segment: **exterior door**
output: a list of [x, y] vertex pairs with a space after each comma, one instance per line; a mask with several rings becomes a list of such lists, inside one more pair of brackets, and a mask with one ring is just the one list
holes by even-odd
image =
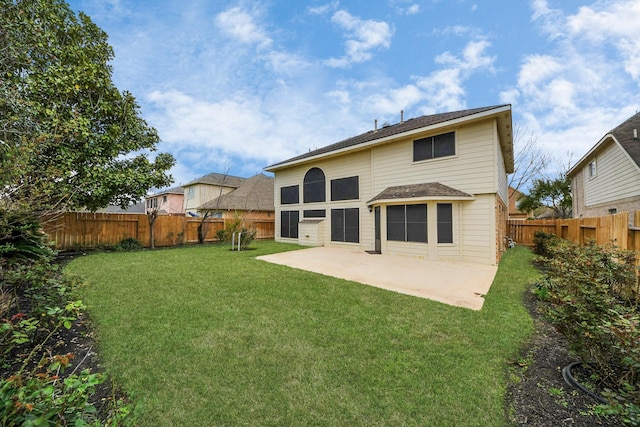
[[375, 206], [374, 209], [375, 236], [374, 243], [376, 252], [381, 253], [381, 226], [380, 222], [381, 220], [380, 215], [381, 211], [379, 206]]

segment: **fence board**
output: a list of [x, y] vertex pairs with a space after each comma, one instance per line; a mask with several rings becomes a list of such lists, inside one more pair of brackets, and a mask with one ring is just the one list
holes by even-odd
[[[59, 216], [43, 219], [43, 230], [48, 234], [56, 249], [63, 250], [86, 248], [95, 248], [115, 245], [126, 238], [133, 238], [138, 240], [146, 247], [150, 247], [150, 229], [147, 215], [141, 214], [82, 213], [66, 213]], [[198, 243], [198, 230], [201, 220], [180, 216], [173, 216], [161, 215], [156, 220], [154, 227], [154, 241], [156, 247], [173, 246], [185, 243]], [[262, 219], [254, 220], [247, 219], [244, 223], [246, 228], [255, 230], [257, 239], [274, 239], [275, 220]], [[208, 219], [204, 221], [206, 230], [205, 242], [217, 242], [217, 232], [225, 228], [225, 221], [221, 219]]]
[[629, 217], [633, 218], [633, 224], [640, 224], [640, 210], [631, 213], [623, 212], [602, 217], [592, 218], [548, 220], [533, 220], [529, 221], [513, 220], [508, 221], [509, 236], [518, 244], [528, 246], [534, 246], [534, 235], [536, 231], [543, 231], [547, 233], [552, 233], [566, 240], [582, 245], [593, 239], [598, 245], [613, 244], [621, 249], [640, 250], [640, 227], [631, 227]]

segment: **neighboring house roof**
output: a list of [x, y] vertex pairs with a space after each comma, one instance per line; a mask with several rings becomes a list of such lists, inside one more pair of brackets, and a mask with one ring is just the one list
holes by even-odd
[[513, 172], [514, 164], [513, 156], [510, 105], [499, 105], [423, 116], [407, 120], [394, 125], [387, 126], [361, 134], [266, 167], [265, 170], [272, 171], [295, 164], [313, 160], [317, 158], [363, 148], [373, 145], [383, 143], [402, 136], [407, 136], [431, 128], [435, 129], [461, 122], [465, 122], [482, 119], [487, 117], [494, 116], [498, 119], [498, 130], [500, 134], [500, 141], [507, 173]]
[[250, 178], [244, 179], [236, 189], [215, 199], [209, 201], [198, 207], [198, 210], [236, 210], [259, 211], [274, 211], [274, 179], [263, 174], [258, 174]]
[[98, 213], [118, 213], [141, 214], [145, 213], [145, 203], [137, 203], [132, 205], [131, 205], [124, 209], [118, 206], [110, 205], [104, 208], [97, 210]]
[[607, 142], [611, 140], [617, 143], [628, 155], [633, 162], [640, 168], [640, 141], [637, 134], [640, 130], [640, 113], [637, 113], [603, 136], [602, 139], [569, 170], [568, 175], [572, 176], [578, 171], [583, 168], [588, 161], [592, 158], [593, 154]]
[[223, 174], [216, 173], [210, 173], [185, 184], [183, 187], [186, 187], [199, 184], [203, 184], [221, 186], [225, 187], [238, 188], [244, 179], [244, 178]]
[[422, 199], [427, 199], [431, 198], [440, 200], [447, 199], [463, 200], [466, 199], [473, 200], [474, 197], [464, 192], [455, 189], [437, 182], [428, 183], [388, 187], [366, 203], [370, 205], [377, 201], [383, 201], [421, 198]]
[[151, 195], [147, 196], [147, 198], [152, 197], [158, 196], [166, 194], [184, 194], [184, 188], [181, 186], [177, 186], [179, 187], [174, 187], [163, 190], [161, 190]]

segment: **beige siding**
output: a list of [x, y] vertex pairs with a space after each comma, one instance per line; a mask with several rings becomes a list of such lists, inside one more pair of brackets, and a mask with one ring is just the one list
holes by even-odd
[[[428, 134], [418, 136], [395, 143], [374, 148], [373, 157], [374, 180], [373, 187], [376, 194], [390, 186], [434, 182], [439, 182], [443, 184], [470, 194], [479, 193], [491, 193], [497, 191], [495, 165], [498, 160], [496, 158], [494, 121], [456, 128], [456, 156], [423, 161], [413, 163], [412, 141]], [[454, 129], [445, 129], [437, 133], [443, 133]]]
[[[360, 220], [360, 245], [365, 249], [372, 249], [374, 236], [373, 223], [373, 214], [369, 212], [365, 203], [372, 198], [371, 187], [371, 162], [370, 151], [366, 150], [346, 156], [329, 159], [315, 163], [311, 166], [305, 165], [283, 170], [276, 173], [275, 180], [275, 197], [274, 201], [276, 208], [276, 240], [280, 240], [280, 210], [299, 210], [301, 221], [303, 217], [303, 211], [310, 209], [326, 209], [326, 220], [320, 223], [319, 231], [324, 237], [324, 245], [354, 245], [349, 243], [330, 242], [331, 209], [350, 208], [359, 208]], [[324, 171], [326, 183], [326, 201], [315, 203], [303, 203], [303, 180], [306, 173], [311, 167], [318, 167]], [[359, 200], [331, 201], [331, 180], [343, 178], [359, 176]], [[299, 185], [300, 204], [280, 205], [280, 188], [292, 185]]]
[[596, 177], [589, 177], [588, 165], [582, 170], [584, 177], [585, 199], [585, 205], [588, 206], [596, 205], [620, 199], [628, 198], [640, 195], [640, 172], [637, 167], [629, 158], [622, 148], [614, 143], [610, 143], [603, 150], [596, 154]]
[[495, 140], [496, 160], [497, 161], [496, 168], [494, 169], [497, 173], [496, 180], [498, 187], [497, 187], [499, 196], [508, 207], [509, 203], [509, 189], [507, 176], [505, 167], [504, 160], [497, 133], [497, 130], [495, 130], [494, 135]]
[[495, 213], [494, 195], [479, 195], [475, 201], [462, 204], [462, 217], [464, 218], [462, 224], [462, 245], [463, 251], [462, 260], [466, 262], [471, 262], [487, 264], [495, 264], [495, 221], [494, 217]]
[[[185, 211], [189, 210], [194, 211], [203, 204], [209, 201], [217, 198], [234, 190], [234, 188], [203, 184], [195, 184], [195, 185], [184, 188], [184, 209]], [[189, 188], [193, 188], [193, 197], [189, 197]]]

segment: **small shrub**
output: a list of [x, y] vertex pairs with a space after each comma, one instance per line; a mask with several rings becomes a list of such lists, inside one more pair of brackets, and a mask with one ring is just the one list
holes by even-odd
[[548, 257], [548, 247], [551, 241], [557, 237], [553, 234], [547, 233], [541, 230], [539, 230], [534, 233], [534, 252], [539, 255], [543, 257]]
[[116, 250], [125, 251], [134, 251], [143, 249], [143, 245], [140, 241], [136, 239], [131, 237], [129, 237], [122, 239], [116, 246]]
[[256, 233], [255, 230], [250, 230], [244, 227], [244, 221], [240, 214], [236, 212], [232, 220], [227, 222], [226, 222], [224, 230], [219, 230], [216, 234], [220, 242], [231, 243], [234, 235], [238, 236], [238, 233], [242, 233], [240, 240], [240, 249], [245, 250], [255, 238]]

